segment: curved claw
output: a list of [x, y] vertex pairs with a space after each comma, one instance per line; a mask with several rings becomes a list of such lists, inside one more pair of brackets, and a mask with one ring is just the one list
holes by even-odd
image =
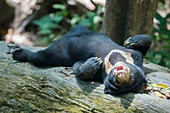
[[124, 46], [139, 46], [140, 45], [140, 41], [138, 41], [138, 40], [131, 37], [129, 38], [128, 39], [124, 41]]
[[15, 50], [19, 50], [20, 48], [20, 46], [15, 44], [16, 45], [10, 45], [8, 44], [7, 46], [9, 49], [7, 53], [8, 54], [12, 54]]
[[81, 79], [86, 80], [90, 78], [93, 78], [94, 74], [98, 71], [101, 66], [102, 62], [101, 58], [96, 57], [92, 57], [88, 59], [86, 59], [88, 60], [83, 63], [84, 62], [78, 62], [73, 65], [73, 71], [75, 75]]
[[84, 73], [93, 75], [93, 73], [94, 73], [99, 69], [102, 62], [102, 60], [100, 58], [96, 57], [92, 57], [88, 59], [79, 69], [84, 72]]

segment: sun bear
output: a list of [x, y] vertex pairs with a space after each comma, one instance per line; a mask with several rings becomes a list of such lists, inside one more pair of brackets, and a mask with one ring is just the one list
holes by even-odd
[[22, 62], [29, 62], [35, 66], [40, 67], [46, 67], [53, 66], [51, 67], [64, 66], [73, 66], [73, 73], [79, 78], [83, 80], [87, 80], [98, 81], [103, 83], [105, 87], [104, 92], [108, 94], [118, 95], [127, 93], [132, 92], [137, 92], [144, 87], [146, 83], [146, 79], [144, 74], [143, 63], [143, 59], [151, 44], [151, 38], [148, 36], [143, 34], [130, 37], [124, 43], [124, 47], [117, 44], [105, 35], [100, 33], [95, 33], [88, 30], [85, 26], [79, 25], [66, 34], [60, 39], [54, 42], [49, 46], [43, 50], [37, 51], [38, 52], [33, 52], [29, 50], [17, 47], [13, 47], [14, 50], [11, 52], [13, 59]]

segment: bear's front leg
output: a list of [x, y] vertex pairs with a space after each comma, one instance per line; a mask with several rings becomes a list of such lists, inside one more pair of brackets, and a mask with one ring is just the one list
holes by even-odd
[[133, 49], [138, 51], [142, 53], [144, 57], [146, 53], [147, 52], [151, 45], [151, 38], [149, 36], [142, 34], [141, 35], [137, 35], [129, 38], [126, 40], [125, 39], [124, 45], [126, 48]]
[[73, 66], [73, 73], [79, 78], [83, 80], [85, 80], [92, 79], [94, 74], [98, 71], [102, 63], [102, 60], [100, 58], [96, 57], [92, 57], [88, 59], [86, 60], [88, 61], [82, 62], [83, 61], [76, 62]]

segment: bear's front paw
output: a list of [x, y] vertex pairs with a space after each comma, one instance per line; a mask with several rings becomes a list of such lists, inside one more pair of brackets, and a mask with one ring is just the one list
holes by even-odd
[[136, 38], [132, 37], [128, 38], [124, 43], [124, 46], [132, 49], [133, 48], [137, 47], [142, 45], [142, 41]]
[[21, 62], [25, 62], [28, 61], [27, 57], [26, 50], [19, 48], [21, 49], [14, 50], [12, 53], [12, 57], [13, 59]]
[[90, 78], [93, 78], [93, 76], [98, 70], [101, 66], [102, 62], [103, 61], [99, 58], [95, 57], [90, 57], [92, 58], [86, 59], [88, 60], [83, 63], [81, 62], [83, 61], [78, 62], [73, 65], [73, 71], [76, 76], [83, 80], [86, 80]]
[[100, 58], [96, 57], [93, 57], [89, 58], [85, 63], [84, 61], [83, 65], [78, 69], [86, 73], [87, 74], [89, 74], [96, 73], [98, 69], [99, 69], [102, 62], [102, 60]]

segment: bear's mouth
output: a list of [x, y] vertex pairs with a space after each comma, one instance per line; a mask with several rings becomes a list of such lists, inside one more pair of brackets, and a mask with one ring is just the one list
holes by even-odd
[[115, 69], [117, 77], [119, 77], [119, 78], [124, 76], [125, 75], [123, 70], [124, 68], [124, 66], [122, 65], [118, 65], [120, 66], [115, 66]]
[[114, 70], [113, 74], [118, 82], [123, 84], [128, 82], [129, 80], [130, 74], [130, 70], [128, 66], [123, 62], [120, 61], [118, 62], [114, 65]]
[[115, 75], [120, 78], [121, 77], [125, 76], [125, 68], [126, 68], [124, 64], [120, 63], [122, 64], [117, 65], [119, 64], [115, 65]]

